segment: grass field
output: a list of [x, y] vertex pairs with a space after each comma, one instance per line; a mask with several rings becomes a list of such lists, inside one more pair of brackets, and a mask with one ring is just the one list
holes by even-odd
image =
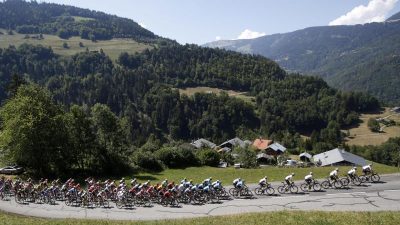
[[382, 133], [375, 133], [370, 130], [367, 125], [369, 118], [382, 118], [390, 116], [391, 117], [387, 118], [393, 120], [400, 123], [400, 114], [395, 114], [386, 108], [384, 112], [375, 114], [362, 114], [360, 118], [362, 122], [359, 126], [351, 129], [349, 129], [350, 137], [345, 141], [349, 145], [358, 145], [362, 146], [369, 145], [379, 145], [385, 142], [392, 137], [400, 137], [400, 126], [385, 127]]
[[[134, 175], [134, 177], [141, 181], [151, 180], [153, 182], [159, 182], [167, 178], [171, 181], [178, 182], [184, 178], [191, 179], [196, 183], [201, 182], [206, 178], [211, 176], [215, 180], [220, 179], [224, 185], [230, 185], [234, 179], [239, 177], [245, 179], [246, 183], [257, 183], [262, 177], [267, 176], [269, 181], [283, 181], [284, 177], [293, 172], [296, 172], [295, 179], [298, 180], [304, 180], [304, 176], [311, 171], [313, 172], [315, 178], [324, 178], [328, 176], [329, 172], [333, 170], [336, 167], [321, 167], [299, 168], [284, 168], [272, 167], [253, 169], [236, 169], [232, 167], [226, 168], [202, 167], [192, 167], [184, 169], [168, 169], [159, 173], [142, 173]], [[397, 168], [376, 163], [373, 166], [376, 172], [383, 174], [395, 173], [399, 172]], [[351, 167], [339, 167], [339, 174], [345, 174]], [[131, 179], [131, 177], [126, 177], [126, 179]]]
[[226, 92], [229, 96], [239, 98], [247, 102], [248, 102], [252, 103], [255, 99], [254, 97], [250, 96], [248, 96], [246, 92], [238, 92], [231, 90], [223, 90], [218, 88], [202, 87], [197, 87], [193, 88], [179, 89], [179, 91], [181, 94], [185, 94], [189, 96], [191, 96], [195, 94], [196, 93], [211, 93], [218, 94], [222, 92]]
[[[127, 52], [132, 54], [138, 52], [144, 51], [144, 50], [152, 47], [148, 45], [140, 43], [130, 39], [114, 39], [110, 40], [93, 42], [89, 40], [82, 39], [78, 37], [73, 37], [67, 40], [59, 38], [58, 36], [50, 35], [44, 35], [44, 40], [32, 39], [24, 39], [25, 35], [14, 32], [14, 35], [7, 35], [7, 32], [4, 30], [0, 30], [4, 34], [0, 36], [0, 48], [6, 48], [10, 45], [13, 45], [17, 47], [24, 43], [36, 45], [51, 46], [55, 53], [62, 55], [72, 55], [86, 50], [87, 47], [91, 51], [99, 51], [101, 49], [115, 61], [122, 52]], [[64, 42], [68, 44], [69, 48], [67, 49], [63, 48], [63, 44]], [[84, 47], [80, 47], [78, 43], [83, 42]]]
[[280, 212], [257, 213], [245, 214], [240, 214], [232, 216], [221, 216], [201, 218], [157, 221], [129, 221], [87, 220], [80, 220], [68, 219], [64, 220], [56, 219], [46, 219], [18, 216], [4, 213], [0, 213], [0, 220], [2, 225], [18, 225], [22, 224], [27, 225], [45, 225], [49, 224], [64, 225], [74, 224], [75, 225], [89, 224], [98, 225], [124, 225], [128, 224], [143, 225], [153, 225], [157, 224], [162, 225], [166, 224], [171, 225], [184, 225], [188, 224], [195, 225], [200, 225], [205, 224], [210, 225], [214, 224], [221, 225], [237, 225], [241, 224], [262, 225], [281, 225], [285, 224], [308, 225], [332, 225], [336, 224], [357, 225], [378, 225], [382, 224], [387, 225], [397, 225], [400, 220], [400, 212], [326, 212], [304, 212], [300, 211], [296, 212], [282, 211]]

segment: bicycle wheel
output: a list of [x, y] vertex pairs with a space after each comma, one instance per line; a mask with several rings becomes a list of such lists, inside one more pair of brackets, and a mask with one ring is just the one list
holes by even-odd
[[359, 177], [354, 177], [352, 180], [352, 184], [356, 185], [357, 186], [361, 185], [361, 179], [360, 181]]
[[293, 193], [298, 193], [298, 187], [294, 185], [293, 184], [290, 188], [290, 192]]
[[321, 189], [321, 184], [317, 183], [314, 183], [313, 187], [314, 191], [320, 191]]
[[278, 191], [280, 194], [284, 194], [286, 191], [284, 186], [280, 186], [278, 187]]
[[325, 182], [324, 180], [321, 184], [322, 188], [327, 189], [331, 187], [330, 183], [327, 179]]
[[341, 182], [343, 186], [348, 186], [350, 182], [349, 178], [343, 177], [345, 178], [340, 179], [340, 183]]
[[372, 182], [379, 182], [380, 180], [380, 176], [377, 174], [373, 174], [371, 177]]
[[359, 177], [359, 181], [360, 179], [361, 183], [366, 183], [367, 181], [367, 177], [364, 175], [360, 176]]
[[346, 185], [343, 185], [343, 182], [340, 180], [336, 180], [334, 183], [334, 187], [337, 189], [341, 188]]
[[258, 187], [257, 188], [256, 187], [254, 191], [256, 195], [262, 195], [263, 193], [263, 192], [262, 188]]
[[267, 194], [269, 195], [273, 195], [275, 193], [275, 189], [271, 187], [268, 187], [266, 190]]
[[304, 183], [300, 185], [300, 189], [304, 192], [308, 192], [309, 191], [308, 187], [309, 189], [309, 185], [305, 183]]

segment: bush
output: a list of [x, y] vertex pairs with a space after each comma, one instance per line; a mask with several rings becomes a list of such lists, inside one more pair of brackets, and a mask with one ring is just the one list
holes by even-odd
[[256, 152], [248, 147], [246, 148], [240, 148], [236, 150], [236, 152], [238, 155], [237, 162], [240, 163], [243, 168], [253, 168], [257, 167], [257, 165]]
[[155, 157], [155, 155], [150, 152], [138, 151], [133, 154], [133, 160], [134, 164], [142, 169], [151, 171], [158, 172], [162, 171], [164, 168], [164, 166], [162, 162]]
[[380, 126], [379, 122], [375, 119], [374, 118], [370, 118], [368, 121], [368, 125], [369, 129], [373, 132], [379, 132], [381, 127]]
[[201, 149], [203, 150], [199, 150], [196, 155], [199, 159], [201, 164], [207, 166], [214, 166], [214, 167], [218, 166], [221, 158], [220, 154], [214, 150], [210, 149]]
[[188, 149], [186, 149], [178, 147], [165, 147], [155, 152], [156, 157], [161, 161], [167, 166], [170, 168], [181, 168], [191, 166], [196, 166], [199, 164], [197, 159], [193, 153], [193, 152]]

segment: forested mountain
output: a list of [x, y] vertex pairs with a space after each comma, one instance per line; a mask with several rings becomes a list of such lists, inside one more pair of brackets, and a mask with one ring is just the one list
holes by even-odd
[[249, 40], [219, 41], [207, 44], [204, 46], [223, 48], [245, 53], [259, 54], [273, 59], [286, 69], [302, 73], [321, 76], [331, 85], [342, 90], [350, 90], [365, 91], [377, 97], [382, 101], [394, 104], [400, 104], [400, 89], [395, 87], [400, 86], [399, 65], [397, 59], [400, 53], [400, 21], [394, 21], [398, 15], [393, 15], [388, 22], [349, 26], [339, 26], [313, 27], [289, 33], [271, 35]]
[[[163, 144], [185, 142], [204, 137], [218, 143], [237, 136], [246, 139], [252, 139], [261, 135], [281, 142], [290, 149], [303, 149], [318, 152], [342, 145], [344, 136], [341, 127], [357, 124], [360, 112], [380, 109], [379, 101], [367, 94], [339, 91], [330, 87], [320, 78], [287, 73], [276, 63], [262, 56], [248, 55], [226, 50], [199, 47], [195, 45], [182, 45], [166, 40], [142, 52], [134, 54], [123, 53], [114, 62], [102, 51], [84, 51], [71, 56], [56, 55], [51, 48], [26, 44], [0, 49], [0, 99], [2, 106], [0, 110], [0, 147], [3, 155], [22, 165], [34, 169], [38, 174], [59, 173], [67, 174], [77, 169], [94, 173], [117, 172], [132, 161], [136, 165], [159, 165], [153, 153], [161, 148]], [[9, 0], [1, 3], [0, 9], [16, 20], [7, 19], [7, 28], [18, 29], [27, 25], [42, 32], [51, 26], [50, 32], [73, 29], [66, 33], [75, 35], [75, 27], [95, 29], [103, 29], [111, 34], [102, 37], [107, 38], [123, 36], [145, 41], [154, 40], [159, 37], [140, 29], [136, 29], [133, 21], [73, 7], [16, 0]], [[249, 102], [223, 94], [218, 95], [198, 93], [191, 96], [181, 95], [176, 88], [206, 86], [247, 92], [255, 98], [254, 102]], [[193, 152], [181, 149], [160, 150], [159, 155], [171, 154], [173, 159], [164, 156], [165, 162], [170, 162], [180, 155], [185, 160], [193, 156]], [[33, 16], [19, 19], [17, 6], [28, 10]], [[76, 16], [97, 19], [95, 23], [75, 21]], [[305, 141], [299, 136], [303, 133], [311, 134], [311, 138]], [[67, 22], [58, 22], [57, 16], [68, 17]]]
[[386, 21], [390, 21], [399, 20], [400, 18], [400, 12], [397, 13], [387, 19]]
[[0, 28], [14, 30], [23, 34], [55, 34], [63, 38], [68, 38], [72, 36], [79, 36], [84, 39], [97, 40], [102, 40], [114, 38], [132, 38], [141, 41], [153, 41], [159, 38], [150, 31], [143, 28], [137, 23], [129, 19], [119, 17], [95, 11], [69, 6], [50, 3], [38, 3], [34, 1], [27, 2], [23, 0], [7, 0], [0, 2]]

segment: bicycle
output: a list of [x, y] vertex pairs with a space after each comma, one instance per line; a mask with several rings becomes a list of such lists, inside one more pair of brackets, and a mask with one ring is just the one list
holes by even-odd
[[311, 190], [312, 189], [314, 191], [321, 191], [321, 185], [318, 181], [314, 180], [311, 181], [313, 182], [307, 183], [308, 182], [303, 183], [300, 185], [300, 189], [304, 192], [307, 192]]
[[270, 185], [272, 184], [267, 183], [266, 185], [255, 188], [254, 192], [255, 192], [256, 195], [273, 195], [275, 193], [275, 189]]
[[343, 185], [344, 186], [348, 186], [351, 182], [353, 185], [360, 186], [362, 182], [361, 182], [360, 178], [356, 175], [351, 176], [347, 174], [346, 176], [340, 179]]
[[343, 187], [344, 187], [344, 186], [341, 180], [339, 179], [337, 179], [333, 180], [329, 178], [331, 177], [327, 177], [327, 179], [321, 183], [322, 188], [326, 189], [333, 188], [339, 189]]
[[295, 182], [291, 182], [291, 183], [289, 186], [286, 182], [282, 182], [283, 185], [278, 187], [278, 192], [282, 194], [290, 192], [290, 193], [295, 194], [293, 193], [298, 193], [298, 187], [293, 183]]
[[371, 172], [373, 173], [367, 174], [362, 175], [359, 177], [362, 183], [371, 182], [375, 183], [380, 181], [380, 177], [377, 173]]

